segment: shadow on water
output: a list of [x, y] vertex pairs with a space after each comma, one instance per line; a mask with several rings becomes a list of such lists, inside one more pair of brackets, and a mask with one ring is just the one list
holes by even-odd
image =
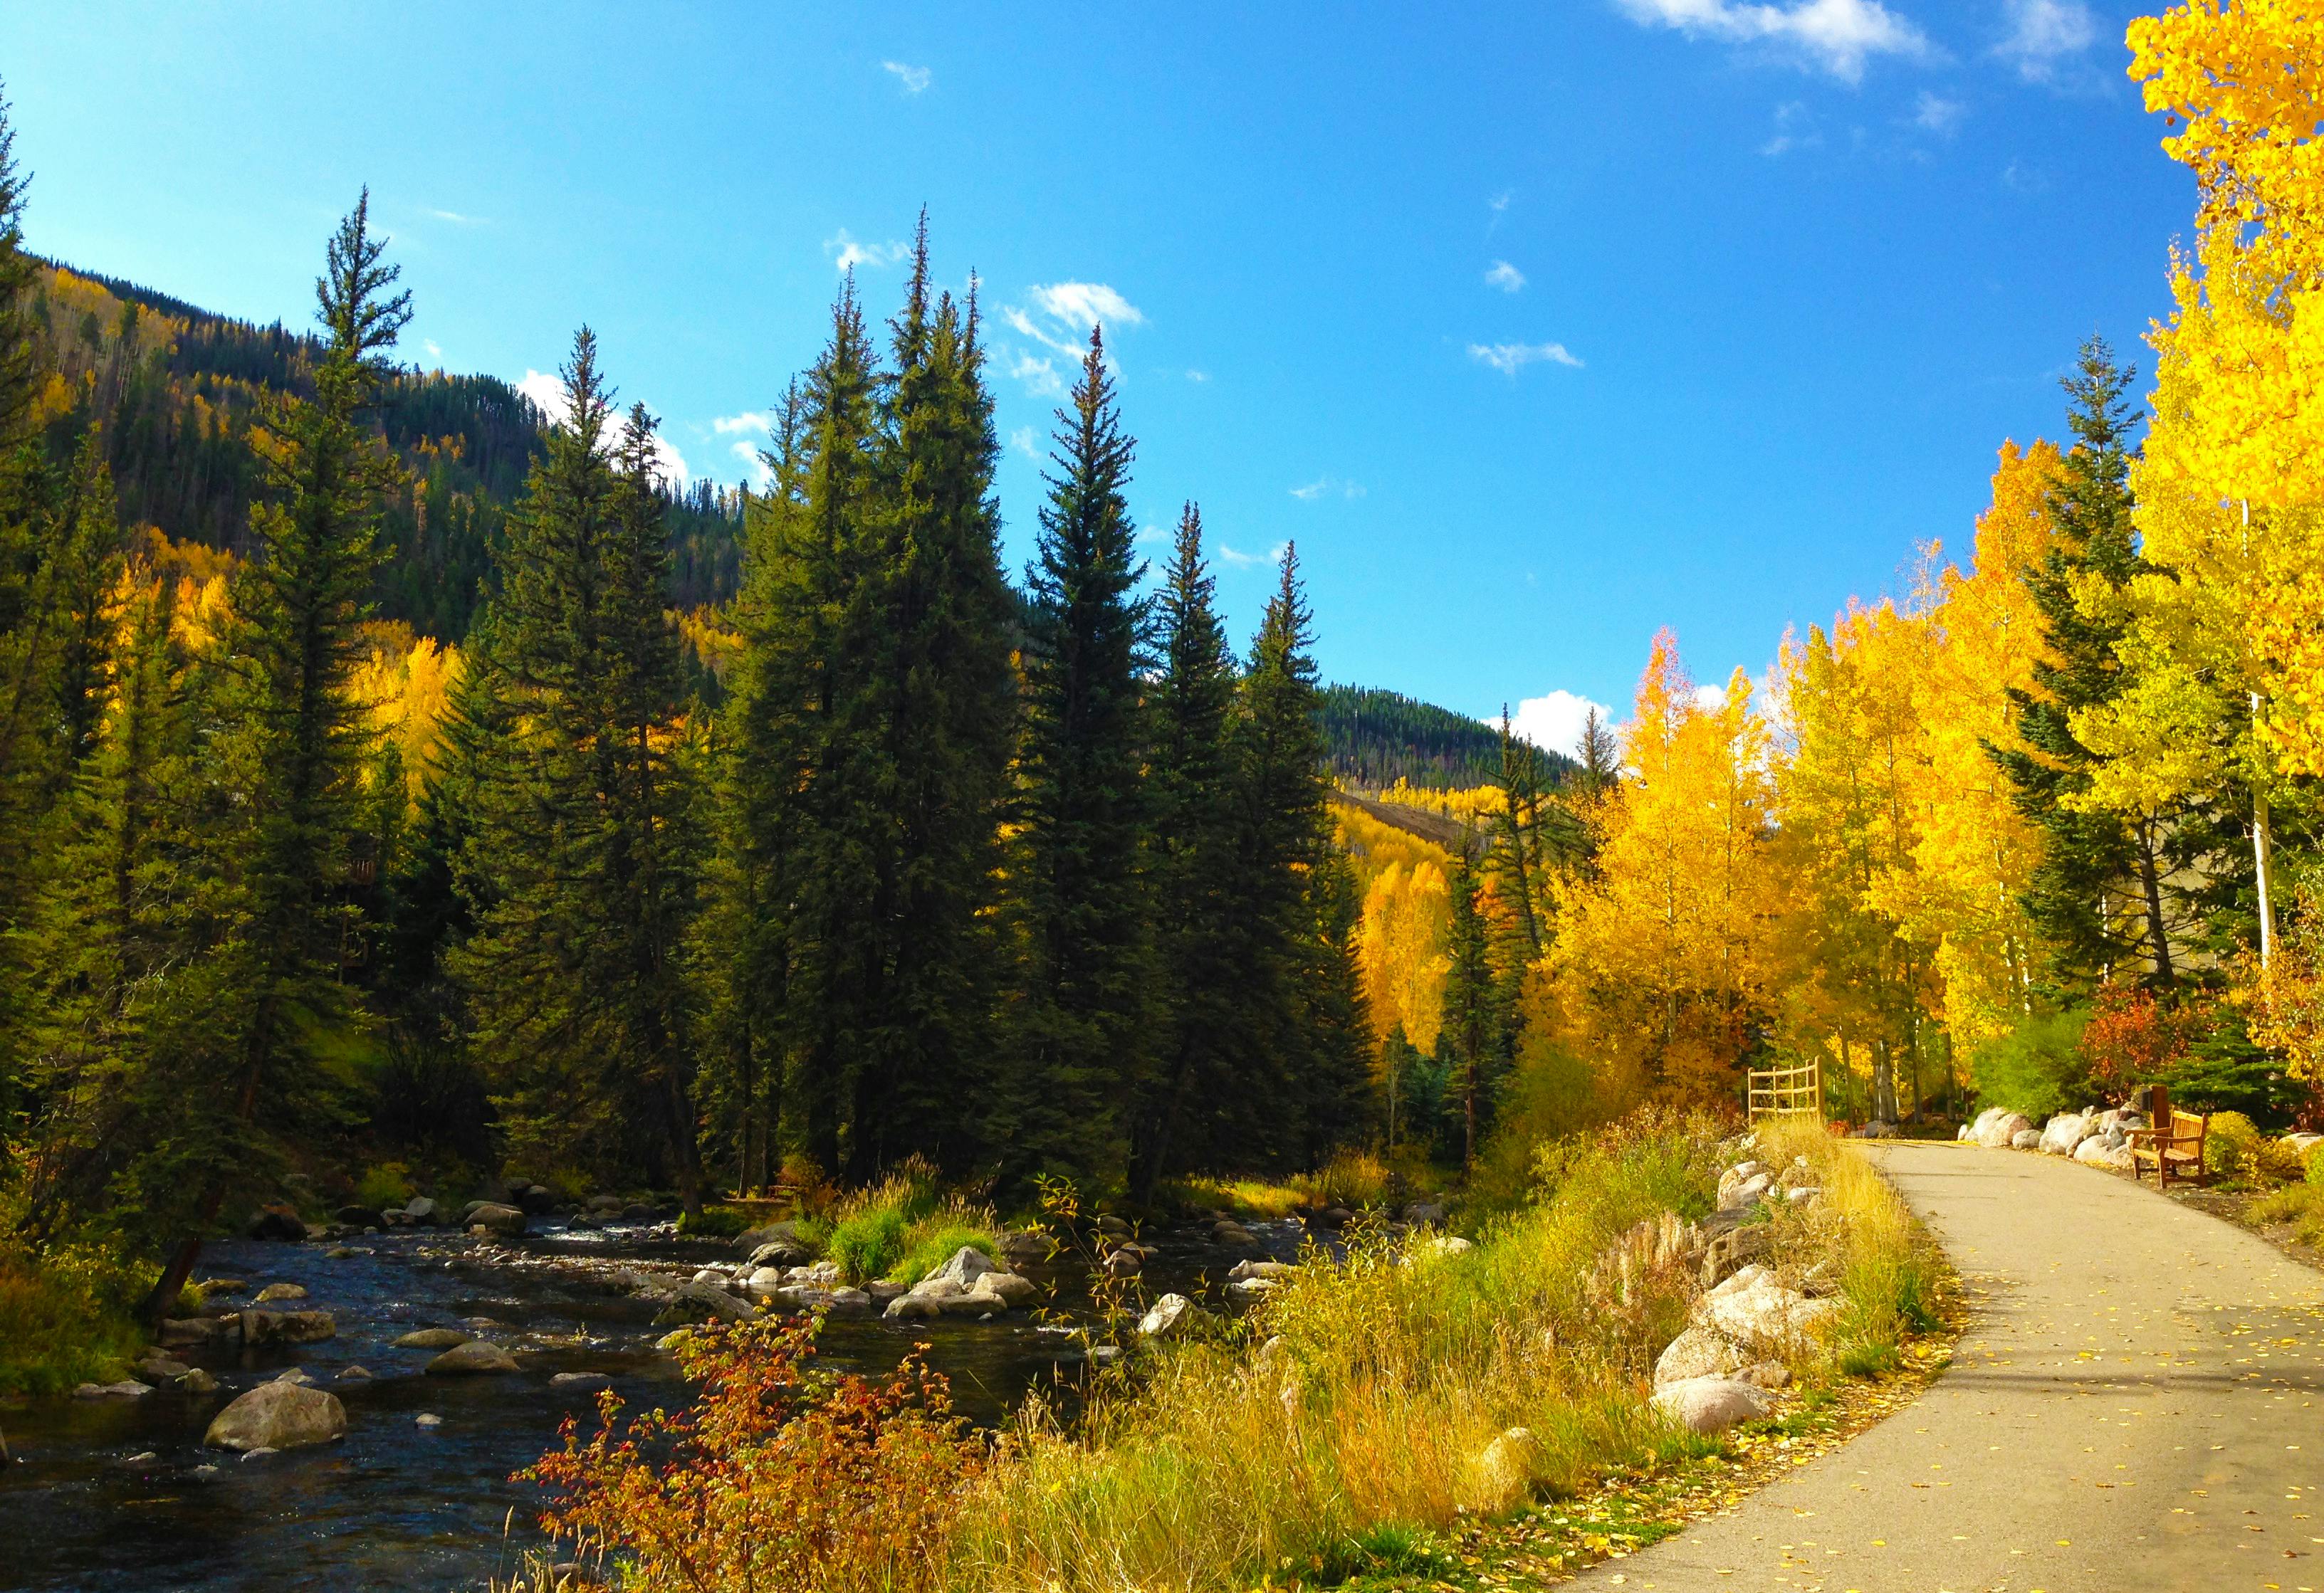
[[[552, 1445], [567, 1413], [589, 1419], [595, 1395], [550, 1386], [557, 1372], [605, 1372], [632, 1405], [674, 1404], [687, 1395], [671, 1357], [655, 1350], [654, 1307], [553, 1266], [558, 1260], [620, 1260], [665, 1264], [732, 1259], [727, 1248], [640, 1229], [566, 1229], [552, 1225], [506, 1264], [465, 1258], [467, 1241], [423, 1230], [398, 1230], [353, 1242], [359, 1254], [332, 1260], [322, 1245], [232, 1241], [206, 1249], [202, 1276], [303, 1285], [310, 1295], [294, 1305], [332, 1312], [338, 1333], [325, 1341], [198, 1360], [219, 1378], [218, 1393], [194, 1397], [163, 1390], [134, 1401], [38, 1400], [0, 1408], [0, 1427], [16, 1460], [0, 1478], [0, 1588], [51, 1589], [473, 1589], [513, 1563], [515, 1545], [529, 1542], [539, 1492], [509, 1478]], [[1019, 1312], [1001, 1319], [890, 1325], [875, 1319], [832, 1318], [817, 1340], [821, 1365], [872, 1374], [888, 1369], [918, 1341], [931, 1344], [931, 1364], [950, 1377], [960, 1413], [981, 1423], [999, 1423], [1037, 1383], [1071, 1382], [1079, 1370], [1074, 1345]], [[235, 1395], [295, 1366], [343, 1400], [351, 1427], [344, 1441], [251, 1459], [200, 1447], [207, 1423]], [[522, 1370], [496, 1377], [426, 1377], [430, 1350], [393, 1349], [391, 1340], [419, 1327], [465, 1326], [516, 1350]], [[1149, 1268], [1149, 1289], [1213, 1292], [1239, 1255], [1188, 1238]], [[1287, 1260], [1299, 1242], [1296, 1223], [1262, 1231], [1264, 1248]]]

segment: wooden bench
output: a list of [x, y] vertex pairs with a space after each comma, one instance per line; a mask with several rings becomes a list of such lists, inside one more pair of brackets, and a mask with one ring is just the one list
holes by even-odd
[[2172, 1175], [2200, 1182], [2205, 1174], [2205, 1143], [2208, 1132], [2208, 1117], [2171, 1108], [2166, 1092], [2157, 1086], [2150, 1100], [2150, 1120], [2155, 1127], [2129, 1130], [2126, 1142], [2132, 1156], [2135, 1179], [2141, 1176], [2143, 1168], [2151, 1165], [2156, 1169], [2159, 1187], [2166, 1188]]

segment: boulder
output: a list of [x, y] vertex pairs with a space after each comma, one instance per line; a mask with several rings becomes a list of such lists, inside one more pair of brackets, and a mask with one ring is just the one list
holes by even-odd
[[442, 1426], [442, 1418], [434, 1413], [422, 1413], [414, 1417], [414, 1425], [425, 1431]]
[[78, 1399], [105, 1399], [109, 1398], [137, 1399], [150, 1395], [153, 1389], [147, 1384], [132, 1378], [106, 1384], [85, 1382], [75, 1386], [73, 1396]]
[[1213, 1236], [1215, 1242], [1234, 1246], [1248, 1247], [1255, 1243], [1254, 1238], [1246, 1227], [1240, 1222], [1230, 1219], [1224, 1219], [1213, 1223]]
[[1772, 1170], [1758, 1160], [1746, 1160], [1729, 1168], [1721, 1174], [1717, 1188], [1717, 1205], [1723, 1210], [1749, 1204], [1748, 1201], [1739, 1197], [1738, 1192], [1744, 1184], [1761, 1176], [1772, 1176]]
[[1102, 1271], [1109, 1276], [1118, 1278], [1134, 1276], [1141, 1273], [1144, 1262], [1142, 1254], [1134, 1247], [1125, 1247], [1113, 1251], [1106, 1257], [1102, 1264]]
[[2091, 1165], [2117, 1170], [2126, 1171], [2132, 1168], [2132, 1156], [2126, 1144], [2119, 1146], [2108, 1145], [2107, 1137], [2095, 1135], [2082, 1140], [2072, 1154], [2075, 1160]]
[[746, 1265], [758, 1269], [784, 1268], [810, 1263], [813, 1259], [812, 1253], [796, 1239], [778, 1238], [761, 1243], [748, 1252]]
[[1446, 1210], [1441, 1203], [1427, 1202], [1414, 1202], [1406, 1204], [1402, 1211], [1402, 1220], [1414, 1225], [1442, 1223], [1445, 1219]]
[[1692, 1322], [1743, 1345], [1782, 1348], [1810, 1332], [1839, 1310], [1831, 1300], [1812, 1300], [1797, 1290], [1784, 1287], [1767, 1267], [1756, 1264], [1746, 1266], [1697, 1301]]
[[1049, 1259], [1053, 1252], [1052, 1242], [1047, 1235], [1037, 1230], [1015, 1230], [1003, 1235], [999, 1245], [1001, 1257], [1014, 1266], [1042, 1263]]
[[493, 1202], [480, 1202], [472, 1206], [463, 1216], [463, 1225], [471, 1228], [481, 1227], [498, 1236], [508, 1237], [524, 1234], [528, 1225], [525, 1212], [514, 1206]]
[[1714, 1288], [1743, 1266], [1764, 1258], [1771, 1251], [1771, 1231], [1765, 1224], [1744, 1224], [1731, 1227], [1713, 1236], [1706, 1247], [1699, 1274], [1701, 1286], [1707, 1290]]
[[336, 1376], [336, 1380], [346, 1381], [364, 1381], [374, 1380], [374, 1375], [366, 1368], [359, 1365], [352, 1365], [339, 1371]]
[[203, 1395], [216, 1392], [219, 1385], [212, 1373], [196, 1367], [187, 1371], [177, 1379], [175, 1386], [180, 1392], [190, 1395]]
[[423, 1370], [429, 1375], [472, 1375], [508, 1373], [518, 1370], [517, 1363], [505, 1349], [487, 1340], [473, 1339], [446, 1350], [429, 1360]]
[[1457, 1236], [1442, 1235], [1430, 1238], [1416, 1248], [1416, 1254], [1424, 1259], [1434, 1260], [1451, 1260], [1472, 1252], [1476, 1248], [1472, 1241]]
[[346, 1433], [348, 1422], [339, 1399], [326, 1391], [277, 1380], [259, 1385], [227, 1404], [210, 1423], [202, 1441], [206, 1446], [244, 1451], [280, 1450], [336, 1439]]
[[433, 1226], [441, 1221], [438, 1202], [428, 1196], [415, 1196], [404, 1207], [405, 1215], [415, 1224]]
[[1720, 1334], [1701, 1327], [1690, 1327], [1666, 1347], [1655, 1362], [1654, 1382], [1657, 1387], [1701, 1377], [1726, 1376], [1739, 1371], [1748, 1359], [1742, 1350]]
[[157, 1353], [150, 1353], [138, 1362], [134, 1369], [136, 1377], [146, 1384], [158, 1387], [173, 1386], [191, 1369], [189, 1366], [171, 1358]]
[[1310, 1220], [1314, 1225], [1333, 1230], [1343, 1229], [1355, 1220], [1354, 1214], [1344, 1208], [1333, 1206], [1312, 1213]]
[[1501, 1510], [1530, 1490], [1539, 1444], [1530, 1429], [1515, 1426], [1496, 1436], [1471, 1461], [1472, 1490], [1477, 1505], [1487, 1511]]
[[674, 1288], [672, 1306], [696, 1319], [715, 1318], [733, 1321], [748, 1321], [757, 1314], [757, 1307], [715, 1285], [689, 1282]]
[[212, 1343], [227, 1335], [225, 1331], [231, 1319], [208, 1318], [164, 1319], [161, 1324], [157, 1340], [163, 1348], [190, 1348]]
[[269, 1342], [302, 1343], [319, 1341], [336, 1337], [336, 1321], [330, 1312], [316, 1310], [270, 1312], [253, 1310], [243, 1312], [244, 1343], [256, 1346]]
[[[608, 1193], [599, 1193], [589, 1198], [585, 1208], [593, 1214], [618, 1213], [624, 1204], [622, 1197]], [[769, 1230], [758, 1229], [745, 1235], [744, 1238], [763, 1238]]]
[[611, 1387], [612, 1380], [609, 1375], [600, 1372], [565, 1372], [553, 1375], [549, 1381], [552, 1387], [569, 1392], [595, 1392]]
[[1099, 1216], [1094, 1222], [1097, 1232], [1110, 1237], [1125, 1238], [1130, 1237], [1131, 1230], [1129, 1224], [1123, 1220], [1116, 1216], [1108, 1214]]
[[1193, 1326], [1202, 1314], [1190, 1300], [1181, 1294], [1171, 1293], [1158, 1298], [1140, 1320], [1139, 1328], [1141, 1334], [1153, 1339], [1167, 1339], [1178, 1336]]
[[1708, 1376], [1676, 1381], [1659, 1389], [1652, 1397], [1653, 1407], [1675, 1423], [1698, 1434], [1718, 1433], [1743, 1422], [1759, 1419], [1766, 1414], [1773, 1404], [1768, 1394], [1752, 1382], [1724, 1377]]
[[406, 1333], [391, 1341], [393, 1347], [411, 1349], [448, 1349], [471, 1341], [476, 1338], [475, 1334], [459, 1329], [445, 1328], [428, 1328]]
[[1282, 1285], [1278, 1280], [1268, 1277], [1251, 1277], [1229, 1281], [1225, 1285], [1227, 1292], [1236, 1299], [1247, 1303], [1262, 1299], [1277, 1291]]
[[915, 1292], [898, 1296], [889, 1302], [882, 1316], [889, 1321], [908, 1321], [933, 1319], [943, 1315], [943, 1303], [940, 1300]]
[[245, 1233], [253, 1239], [289, 1241], [303, 1240], [307, 1236], [306, 1225], [294, 1208], [280, 1202], [263, 1206], [253, 1215], [245, 1226]]
[[1977, 1123], [1976, 1142], [1984, 1148], [2008, 1148], [2015, 1134], [2032, 1129], [2031, 1121], [2017, 1112], [1995, 1109], [1980, 1114]]
[[1769, 1360], [1756, 1363], [1735, 1375], [1741, 1380], [1751, 1383], [1763, 1389], [1775, 1390], [1787, 1386], [1793, 1378], [1789, 1369], [1780, 1362]]
[[755, 1293], [772, 1293], [783, 1286], [785, 1281], [783, 1270], [775, 1266], [761, 1266], [752, 1269], [742, 1281], [743, 1286]]
[[956, 1284], [964, 1290], [972, 1286], [979, 1276], [1002, 1270], [991, 1258], [974, 1248], [964, 1246], [940, 1267], [921, 1282], [947, 1281]]
[[1296, 1269], [1288, 1264], [1272, 1260], [1244, 1260], [1237, 1264], [1227, 1275], [1229, 1282], [1241, 1282], [1255, 1279], [1281, 1280], [1290, 1277]]
[[305, 1286], [291, 1283], [276, 1283], [264, 1285], [254, 1298], [254, 1303], [261, 1304], [281, 1301], [304, 1299], [309, 1295]]
[[303, 1367], [292, 1367], [278, 1374], [274, 1381], [307, 1386], [313, 1384], [315, 1379], [304, 1372]]
[[998, 1271], [980, 1275], [969, 1291], [969, 1297], [986, 1296], [998, 1302], [1002, 1309], [1010, 1309], [1029, 1303], [1038, 1292], [1037, 1285], [1030, 1280], [1014, 1273]]
[[2081, 1142], [2097, 1129], [2089, 1117], [2080, 1113], [2060, 1113], [2053, 1116], [2043, 1128], [2037, 1142], [2038, 1149], [2045, 1154], [2070, 1157]]
[[2013, 1134], [2009, 1142], [2012, 1148], [2023, 1151], [2036, 1151], [2040, 1148], [2041, 1132], [2030, 1126]]

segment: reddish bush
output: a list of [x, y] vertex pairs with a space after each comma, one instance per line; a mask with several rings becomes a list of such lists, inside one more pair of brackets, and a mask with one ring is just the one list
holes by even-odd
[[2116, 1092], [2162, 1081], [2209, 1029], [2210, 1016], [2192, 1004], [2165, 1005], [2147, 990], [2110, 985], [2100, 990], [2079, 1043], [2080, 1051], [2094, 1079]]
[[559, 1490], [541, 1525], [584, 1552], [620, 1562], [625, 1589], [778, 1593], [921, 1593], [938, 1585], [945, 1541], [985, 1449], [950, 1412], [947, 1381], [912, 1355], [884, 1380], [812, 1376], [813, 1324], [795, 1320], [700, 1330], [678, 1348], [685, 1372], [702, 1385], [696, 1404], [675, 1413], [657, 1410], [623, 1419], [621, 1400], [601, 1394], [597, 1432], [585, 1442], [572, 1417], [563, 1424], [563, 1446], [520, 1476]]

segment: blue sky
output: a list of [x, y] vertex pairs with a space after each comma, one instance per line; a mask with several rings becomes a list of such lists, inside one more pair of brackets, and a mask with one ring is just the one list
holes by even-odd
[[[1279, 547], [1296, 539], [1312, 592], [1324, 672], [1480, 713], [1558, 692], [1625, 704], [1655, 629], [1670, 624], [1699, 679], [1766, 668], [1784, 629], [1900, 585], [1922, 540], [1965, 550], [2000, 442], [2062, 429], [2054, 377], [2092, 330], [2136, 356], [2193, 197], [2124, 75], [2126, 5], [2094, 0], [1550, 0], [1528, 6], [1316, 5], [1011, 8], [407, 4], [355, 21], [326, 5], [21, 6], [0, 11], [0, 60], [33, 185], [28, 234], [36, 249], [239, 316], [304, 322], [325, 233], [366, 180], [417, 300], [409, 358], [519, 380], [554, 369], [586, 319], [621, 389], [653, 406], [687, 470], [739, 480], [751, 423], [816, 351], [844, 258], [881, 316], [897, 299], [896, 252], [926, 202], [940, 276], [980, 275], [992, 333], [1011, 567], [1029, 554], [1053, 391], [1091, 310], [1104, 311], [1139, 456], [1133, 507], [1158, 539], [1186, 497], [1202, 502], [1236, 632], [1255, 626]], [[1561, 698], [1532, 712], [1562, 740]]]

